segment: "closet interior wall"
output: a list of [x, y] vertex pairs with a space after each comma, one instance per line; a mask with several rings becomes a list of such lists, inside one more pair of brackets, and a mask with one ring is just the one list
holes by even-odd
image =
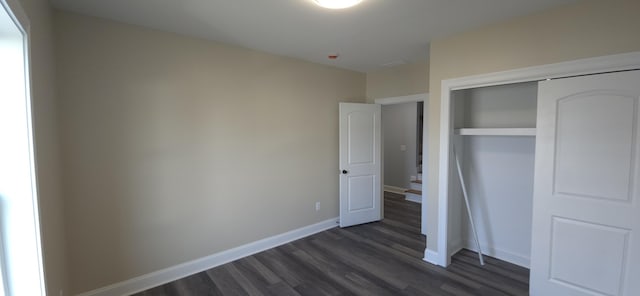
[[[526, 136], [500, 135], [500, 128], [535, 128], [537, 112], [537, 82], [520, 83], [461, 90], [452, 93], [453, 121], [454, 129], [494, 128], [499, 130], [495, 135], [456, 135], [451, 139], [460, 160], [480, 243], [483, 253], [525, 267], [529, 267], [531, 249], [531, 228], [534, 172], [535, 136]], [[476, 251], [476, 246], [464, 203], [454, 158], [452, 156], [450, 169], [449, 226], [449, 250], [451, 255], [463, 248]]]

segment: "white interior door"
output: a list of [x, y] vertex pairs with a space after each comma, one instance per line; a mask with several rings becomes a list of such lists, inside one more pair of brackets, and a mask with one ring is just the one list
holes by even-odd
[[640, 295], [640, 150], [638, 142], [640, 138], [639, 108], [640, 86], [640, 70], [546, 81], [539, 84], [535, 179], [534, 192], [530, 295]]
[[381, 220], [382, 215], [381, 182], [381, 105], [373, 104], [339, 103], [339, 109], [340, 175], [340, 226], [344, 227]]

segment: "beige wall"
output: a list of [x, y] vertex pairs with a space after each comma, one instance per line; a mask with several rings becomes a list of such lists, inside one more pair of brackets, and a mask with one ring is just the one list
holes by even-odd
[[[105, 20], [58, 12], [56, 16], [56, 42], [64, 172], [72, 292], [87, 291], [338, 216], [338, 101], [365, 102], [365, 74], [358, 73]], [[321, 201], [321, 211], [315, 212], [315, 201]]]
[[428, 249], [437, 250], [438, 169], [440, 125], [441, 80], [445, 79], [506, 70], [578, 59], [640, 50], [640, 40], [639, 36], [640, 20], [638, 13], [640, 9], [640, 0], [623, 0], [606, 1], [594, 0], [583, 0], [575, 4], [566, 6], [442, 39], [431, 42], [430, 69], [430, 82], [431, 88], [428, 121], [429, 134], [428, 181], [429, 194], [428, 207]]
[[51, 295], [59, 295], [60, 290], [67, 291], [67, 272], [65, 250], [65, 239], [63, 211], [63, 201], [60, 193], [58, 133], [56, 106], [55, 67], [53, 46], [53, 35], [52, 10], [47, 0], [19, 0], [21, 5], [30, 20], [30, 42], [31, 58], [30, 63], [31, 79], [31, 89], [35, 151], [36, 156], [41, 236], [47, 293]]
[[425, 93], [429, 91], [429, 63], [425, 62], [418, 62], [399, 66], [382, 68], [368, 72], [366, 76], [366, 84], [367, 98], [369, 102], [373, 102], [375, 99], [410, 95], [414, 94]]

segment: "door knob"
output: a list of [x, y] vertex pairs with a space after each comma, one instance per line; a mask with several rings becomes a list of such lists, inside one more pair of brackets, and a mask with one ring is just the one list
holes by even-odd
[[346, 170], [342, 170], [342, 174], [346, 174], [349, 172]]

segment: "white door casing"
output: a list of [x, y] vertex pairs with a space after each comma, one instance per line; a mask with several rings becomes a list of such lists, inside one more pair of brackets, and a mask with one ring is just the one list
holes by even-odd
[[344, 227], [381, 220], [382, 216], [381, 158], [381, 106], [376, 104], [339, 103], [339, 143], [340, 193], [340, 226]]
[[539, 87], [534, 191], [530, 295], [640, 295], [640, 146], [638, 142], [640, 135], [640, 71], [630, 71], [562, 79], [540, 82]]

